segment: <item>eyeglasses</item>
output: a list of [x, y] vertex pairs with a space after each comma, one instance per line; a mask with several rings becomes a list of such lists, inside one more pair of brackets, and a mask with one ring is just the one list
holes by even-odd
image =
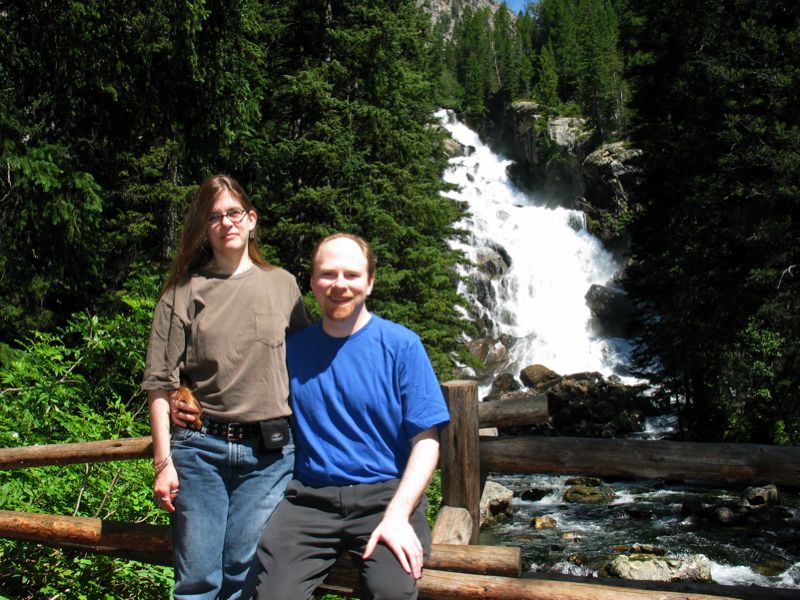
[[211, 213], [208, 219], [209, 225], [217, 225], [221, 223], [224, 217], [228, 218], [231, 223], [241, 223], [248, 212], [241, 208], [234, 208], [222, 213]]

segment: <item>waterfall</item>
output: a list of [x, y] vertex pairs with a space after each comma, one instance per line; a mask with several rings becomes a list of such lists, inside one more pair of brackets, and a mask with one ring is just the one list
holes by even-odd
[[478, 135], [456, 119], [452, 111], [440, 110], [436, 115], [455, 141], [467, 148], [465, 155], [452, 158], [443, 179], [456, 188], [442, 194], [464, 205], [469, 213], [459, 225], [469, 233], [466, 243], [453, 242], [475, 264], [491, 262], [489, 270], [471, 267], [465, 273], [460, 292], [467, 297], [471, 310], [469, 317], [483, 324], [487, 336], [500, 341], [508, 348], [508, 363], [503, 370], [516, 376], [522, 368], [535, 363], [541, 364], [563, 375], [583, 371], [597, 371], [605, 375], [624, 375], [631, 345], [622, 338], [604, 337], [597, 332], [584, 296], [592, 284], [607, 285], [621, 265], [587, 229], [582, 211], [538, 205], [536, 199], [518, 189], [505, 172], [511, 161], [495, 153], [479, 139]]
[[[468, 209], [460, 225], [468, 234], [463, 242], [453, 242], [475, 265], [464, 270], [461, 290], [469, 305], [467, 317], [480, 325], [483, 334], [508, 348], [508, 358], [501, 370], [517, 376], [522, 368], [538, 362], [562, 375], [590, 370], [635, 381], [625, 375], [631, 347], [626, 340], [601, 334], [584, 297], [592, 284], [613, 286], [613, 278], [622, 265], [586, 229], [583, 212], [542, 206], [536, 199], [518, 189], [505, 173], [511, 161], [494, 153], [448, 110], [436, 114], [453, 139], [466, 148], [463, 155], [452, 158], [444, 179], [455, 188], [443, 194]], [[711, 525], [689, 526], [681, 513], [683, 505], [701, 505], [710, 501], [725, 503], [737, 501], [738, 492], [704, 486], [666, 485], [659, 481], [607, 481], [616, 497], [606, 508], [563, 502], [568, 476], [493, 474], [491, 479], [514, 491], [512, 518], [481, 531], [481, 544], [519, 545], [530, 570], [598, 576], [592, 565], [607, 557], [616, 546], [633, 542], [661, 547], [669, 556], [706, 555], [716, 583], [767, 586], [800, 589], [800, 564], [784, 540], [782, 530], [765, 527], [756, 535], [742, 536], [741, 530]], [[656, 438], [675, 428], [674, 414], [649, 418], [646, 430], [635, 437]], [[792, 519], [800, 519], [800, 494], [782, 491], [782, 506]], [[559, 526], [530, 532], [532, 518], [550, 516]], [[646, 511], [650, 518], [632, 518], [627, 511], [633, 507]], [[541, 493], [524, 498], [526, 489]], [[482, 382], [481, 398], [490, 383]]]

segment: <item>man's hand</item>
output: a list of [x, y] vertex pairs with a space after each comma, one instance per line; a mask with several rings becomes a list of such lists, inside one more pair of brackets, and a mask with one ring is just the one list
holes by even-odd
[[181, 387], [180, 389], [171, 391], [169, 395], [169, 400], [170, 416], [174, 425], [185, 428], [195, 426], [198, 420], [202, 423], [201, 410], [196, 400], [193, 402], [187, 401], [183, 392], [185, 388]]
[[424, 551], [420, 541], [409, 521], [411, 515], [418, 505], [431, 478], [438, 461], [439, 452], [438, 429], [433, 427], [416, 435], [411, 441], [412, 449], [409, 459], [398, 487], [384, 514], [383, 518], [371, 535], [362, 557], [365, 561], [371, 556], [377, 544], [382, 542], [395, 554], [403, 569], [417, 579], [421, 578], [424, 559]]
[[378, 543], [383, 542], [395, 555], [405, 571], [413, 575], [415, 579], [421, 579], [424, 559], [423, 548], [413, 528], [407, 520], [400, 517], [393, 518], [387, 514], [373, 532], [366, 546], [362, 559], [366, 560], [371, 556]]

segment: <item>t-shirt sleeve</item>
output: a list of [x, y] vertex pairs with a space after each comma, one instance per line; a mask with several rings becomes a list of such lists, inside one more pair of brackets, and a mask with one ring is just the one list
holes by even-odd
[[185, 320], [180, 314], [180, 307], [176, 305], [176, 294], [174, 289], [162, 296], [155, 309], [150, 335], [142, 386], [143, 390], [176, 389], [180, 384], [180, 367], [184, 360], [186, 347]]
[[435, 426], [443, 426], [449, 423], [449, 414], [440, 385], [421, 340], [415, 336], [407, 345], [400, 366], [400, 385], [404, 408], [404, 427], [409, 440], [423, 431]]

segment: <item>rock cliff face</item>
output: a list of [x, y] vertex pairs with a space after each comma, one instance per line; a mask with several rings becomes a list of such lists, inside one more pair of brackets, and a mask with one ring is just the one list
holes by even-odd
[[510, 130], [505, 136], [512, 144], [511, 152], [519, 161], [509, 168], [509, 175], [520, 188], [537, 195], [546, 202], [583, 210], [589, 218], [591, 232], [610, 245], [619, 244], [613, 223], [630, 210], [630, 194], [636, 187], [641, 172], [635, 162], [642, 152], [621, 142], [598, 145], [585, 119], [565, 116], [549, 116], [533, 101], [515, 101], [509, 109], [505, 119]]
[[582, 164], [582, 171], [587, 182], [587, 188], [593, 190], [592, 205], [598, 208], [610, 210], [618, 214], [628, 211], [628, 190], [635, 187], [641, 170], [632, 164], [641, 153], [638, 149], [629, 148], [623, 141], [603, 145], [590, 153], [584, 160]]
[[454, 6], [459, 14], [468, 7], [475, 11], [481, 8], [489, 8], [493, 13], [500, 8], [500, 2], [493, 0], [417, 0], [417, 5], [431, 14], [431, 19], [434, 24], [438, 21], [440, 17], [445, 16], [451, 19], [449, 31], [445, 32], [445, 38], [450, 39], [453, 27], [452, 12]]

